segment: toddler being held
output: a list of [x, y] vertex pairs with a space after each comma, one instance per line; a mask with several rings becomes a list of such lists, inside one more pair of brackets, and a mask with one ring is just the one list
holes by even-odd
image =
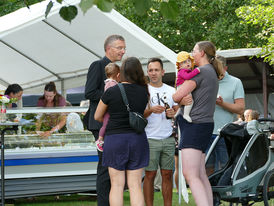
[[[105, 68], [105, 73], [107, 77], [107, 78], [105, 81], [105, 85], [104, 89], [105, 91], [109, 88], [115, 86], [120, 80], [120, 68], [117, 64], [113, 63], [109, 63]], [[99, 133], [99, 137], [97, 141], [95, 142], [96, 144], [96, 148], [100, 151], [102, 152], [103, 150], [104, 138], [106, 127], [110, 117], [108, 112], [104, 114], [103, 125], [100, 130]]]
[[[176, 64], [178, 72], [177, 74], [176, 85], [177, 88], [183, 84], [185, 80], [189, 80], [195, 76], [200, 73], [200, 69], [197, 67], [198, 68], [194, 68], [194, 59], [188, 52], [182, 51], [178, 53], [177, 58]], [[187, 120], [188, 122], [192, 122], [192, 120], [190, 116], [190, 112], [192, 108], [193, 104], [193, 100], [192, 103], [189, 105], [185, 105], [184, 108], [183, 118]], [[177, 116], [180, 112], [181, 114], [181, 109], [179, 109], [176, 115]]]

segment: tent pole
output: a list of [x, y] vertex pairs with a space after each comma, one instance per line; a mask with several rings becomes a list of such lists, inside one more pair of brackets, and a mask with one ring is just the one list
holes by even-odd
[[64, 85], [64, 81], [62, 78], [61, 83], [61, 95], [66, 99], [67, 99], [66, 94], [65, 86]]
[[263, 86], [262, 84], [263, 90], [263, 96], [264, 112], [264, 117], [267, 118], [268, 114], [268, 98], [267, 83], [267, 76], [266, 69], [266, 65], [263, 61], [262, 65], [263, 63], [262, 70], [262, 80], [263, 80], [262, 82]]

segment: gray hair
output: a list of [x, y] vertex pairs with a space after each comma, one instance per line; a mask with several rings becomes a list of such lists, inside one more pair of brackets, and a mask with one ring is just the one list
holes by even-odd
[[104, 49], [106, 52], [107, 46], [108, 46], [114, 42], [114, 41], [118, 40], [125, 41], [125, 39], [120, 35], [111, 35], [107, 37], [104, 43]]

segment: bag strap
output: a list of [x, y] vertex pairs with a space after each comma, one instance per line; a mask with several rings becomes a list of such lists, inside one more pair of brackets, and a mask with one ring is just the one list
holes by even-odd
[[125, 91], [124, 87], [122, 83], [118, 83], [118, 85], [120, 89], [123, 101], [126, 107], [127, 107], [127, 111], [130, 112], [130, 109], [127, 97]]

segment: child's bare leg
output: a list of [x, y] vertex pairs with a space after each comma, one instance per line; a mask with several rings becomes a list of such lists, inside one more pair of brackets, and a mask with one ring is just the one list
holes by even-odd
[[189, 117], [190, 113], [191, 109], [192, 109], [193, 103], [191, 105], [187, 105], [184, 107], [184, 111], [183, 118], [187, 120], [188, 122], [192, 122], [192, 120], [190, 116]]
[[96, 142], [95, 143], [97, 150], [98, 150], [102, 152], [103, 152], [103, 148], [104, 140], [103, 142], [104, 138], [103, 136], [99, 136]]
[[99, 136], [98, 139], [100, 141], [104, 141], [104, 137], [103, 136]]

